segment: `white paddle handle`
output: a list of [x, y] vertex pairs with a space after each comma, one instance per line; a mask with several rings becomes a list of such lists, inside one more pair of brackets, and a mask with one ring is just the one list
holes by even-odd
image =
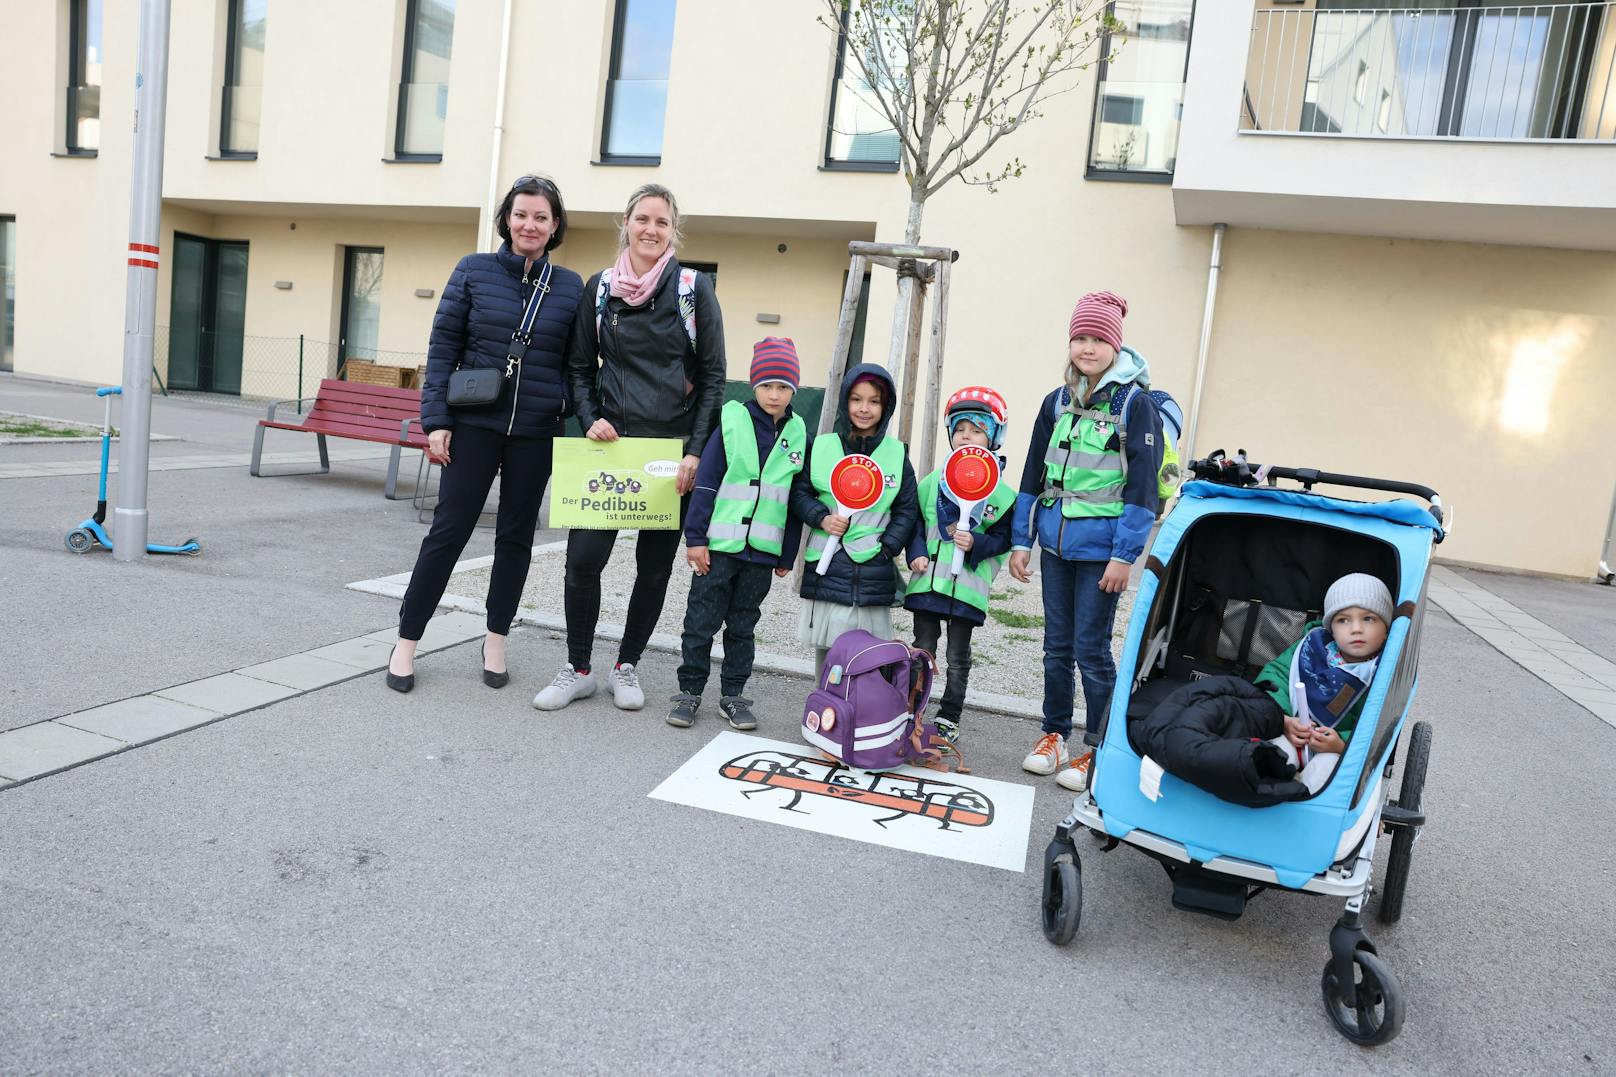
[[[827, 532], [828, 541], [816, 566], [817, 573], [823, 577], [828, 571], [831, 560], [841, 543], [841, 536]], [[843, 518], [849, 518], [852, 513], [839, 503], [833, 515]]]
[[[985, 502], [956, 502], [960, 507], [960, 518], [956, 526], [956, 534], [961, 528], [969, 532], [973, 530], [976, 522], [975, 517], [977, 512]], [[958, 577], [965, 568], [966, 551], [955, 544], [951, 572], [951, 576]]]

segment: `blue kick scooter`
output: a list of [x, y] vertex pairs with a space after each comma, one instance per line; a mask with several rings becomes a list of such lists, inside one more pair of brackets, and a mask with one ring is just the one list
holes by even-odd
[[[122, 386], [97, 388], [96, 396], [104, 398], [105, 406], [101, 445], [101, 458], [97, 508], [93, 516], [79, 524], [65, 536], [66, 548], [75, 553], [84, 554], [99, 546], [112, 550], [113, 539], [103, 526], [106, 514], [107, 480], [109, 463], [111, 398], [122, 394]], [[202, 549], [199, 541], [194, 536], [177, 545], [147, 544], [147, 552], [153, 554], [173, 554], [198, 555]]]

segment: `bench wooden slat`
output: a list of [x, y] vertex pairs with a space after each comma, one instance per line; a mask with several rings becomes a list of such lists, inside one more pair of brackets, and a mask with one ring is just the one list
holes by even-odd
[[329, 414], [373, 418], [391, 421], [396, 425], [401, 419], [419, 419], [419, 406], [407, 407], [379, 407], [373, 404], [357, 403], [318, 399], [309, 414]]
[[338, 395], [419, 401], [419, 389], [374, 385], [328, 378], [322, 380], [319, 390], [319, 395], [324, 396], [333, 393]]
[[396, 431], [391, 435], [377, 435], [367, 432], [338, 429], [329, 429], [271, 422], [261, 420], [259, 425], [266, 428], [311, 433], [381, 444], [399, 445], [406, 448], [423, 449], [428, 445], [424, 435], [418, 439], [413, 437], [408, 441], [399, 441]]

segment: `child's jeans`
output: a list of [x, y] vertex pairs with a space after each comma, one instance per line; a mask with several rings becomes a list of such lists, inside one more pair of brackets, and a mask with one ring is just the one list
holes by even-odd
[[956, 733], [967, 688], [972, 659], [970, 642], [974, 625], [959, 618], [945, 618], [937, 613], [917, 610], [913, 612], [914, 628], [914, 646], [931, 654], [934, 658], [938, 657], [937, 648], [946, 619], [948, 635], [946, 662], [946, 687], [936, 716], [939, 724], [953, 726]]
[[752, 671], [755, 651], [755, 630], [761, 615], [761, 605], [772, 584], [772, 568], [721, 553], [710, 553], [710, 572], [692, 578], [682, 638], [682, 660], [676, 675], [682, 692], [700, 697], [711, 673], [711, 649], [715, 634], [723, 627], [724, 651], [720, 674], [722, 696], [741, 696]]
[[1314, 752], [1305, 766], [1300, 763], [1299, 753], [1284, 735], [1267, 741], [1277, 746], [1285, 753], [1288, 762], [1301, 768], [1295, 779], [1306, 785], [1310, 792], [1316, 794], [1323, 788], [1338, 765], [1342, 757], [1341, 753], [1330, 753]]
[[1074, 661], [1081, 674], [1086, 707], [1086, 730], [1096, 737], [1103, 725], [1117, 675], [1110, 644], [1119, 593], [1102, 592], [1097, 585], [1109, 562], [1103, 561], [1067, 561], [1044, 550], [1040, 558], [1043, 581], [1042, 592], [1045, 616], [1043, 732], [1069, 737], [1073, 729], [1074, 693]]

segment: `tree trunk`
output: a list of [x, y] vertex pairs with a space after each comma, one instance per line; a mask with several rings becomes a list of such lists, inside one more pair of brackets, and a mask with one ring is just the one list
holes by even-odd
[[[913, 301], [913, 295], [918, 283], [914, 278], [900, 275], [898, 279], [897, 298], [894, 309], [887, 367], [895, 379], [901, 379], [907, 357], [905, 353], [909, 338], [909, 316]], [[922, 218], [925, 206], [924, 198], [912, 194], [903, 242], [907, 245], [919, 245]], [[904, 386], [899, 383], [898, 389], [901, 395]]]

